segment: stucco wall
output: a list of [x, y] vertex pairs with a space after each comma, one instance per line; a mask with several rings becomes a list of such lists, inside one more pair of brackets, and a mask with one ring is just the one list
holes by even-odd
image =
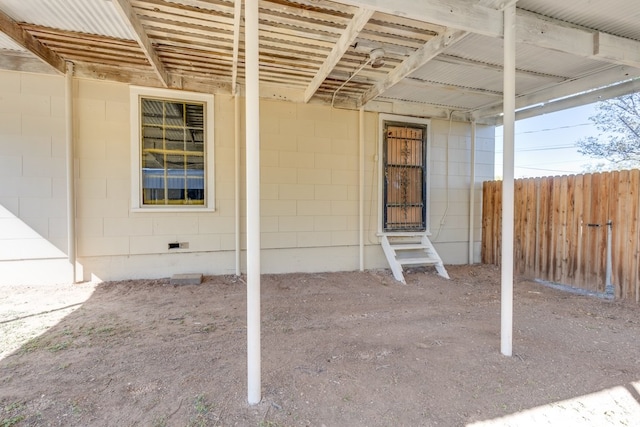
[[[215, 162], [216, 212], [135, 212], [130, 210], [131, 182], [128, 85], [88, 80], [74, 80], [74, 111], [77, 188], [77, 250], [84, 278], [114, 279], [142, 277], [165, 277], [177, 273], [234, 274], [234, 99], [228, 96], [215, 95]], [[313, 105], [263, 100], [261, 106], [262, 267], [264, 272], [349, 270], [358, 269], [358, 112]], [[0, 192], [0, 205], [18, 221], [31, 226], [42, 241], [52, 243], [62, 257], [66, 251], [66, 213], [64, 143], [64, 78], [1, 71], [0, 86], [14, 91], [2, 93], [0, 124], [0, 163], [4, 183]], [[430, 227], [433, 240], [446, 263], [467, 263], [471, 131], [470, 124], [432, 120], [430, 160]], [[378, 113], [365, 113], [365, 268], [387, 267], [377, 238], [379, 161], [378, 146]], [[493, 128], [477, 126], [475, 261], [479, 261], [481, 181], [493, 178]], [[188, 242], [189, 249], [168, 250], [169, 242]], [[244, 168], [240, 194], [244, 197]], [[20, 141], [21, 149], [16, 152], [15, 141]], [[243, 120], [241, 140], [245, 137]]]

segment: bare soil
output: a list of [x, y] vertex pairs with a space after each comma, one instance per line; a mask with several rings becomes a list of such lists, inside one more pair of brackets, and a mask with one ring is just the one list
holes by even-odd
[[[206, 277], [201, 285], [173, 286], [167, 280], [143, 280], [45, 287], [13, 286], [0, 288], [0, 426], [463, 426], [493, 420], [493, 425], [523, 425], [495, 419], [541, 406], [574, 413], [575, 425], [601, 425], [603, 419], [614, 425], [640, 426], [640, 309], [636, 304], [615, 302], [563, 292], [526, 280], [516, 280], [512, 358], [500, 354], [500, 270], [491, 266], [449, 266], [450, 281], [439, 277], [431, 268], [415, 269], [407, 274], [408, 286], [397, 284], [388, 271], [309, 274], [265, 275], [262, 279], [262, 401], [256, 405], [247, 405], [246, 374], [246, 286], [242, 277]], [[603, 399], [599, 405], [558, 403], [613, 388], [627, 394], [627, 399]]]

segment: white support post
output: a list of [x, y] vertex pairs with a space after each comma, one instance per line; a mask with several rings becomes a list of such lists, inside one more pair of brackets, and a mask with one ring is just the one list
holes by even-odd
[[72, 269], [72, 283], [77, 283], [77, 261], [76, 238], [76, 227], [75, 216], [76, 212], [75, 181], [75, 168], [73, 117], [73, 82], [74, 66], [72, 62], [67, 62], [66, 66], [65, 85], [65, 105], [66, 127], [66, 176], [67, 198], [67, 226], [68, 248], [68, 259]]
[[248, 404], [258, 404], [261, 400], [261, 379], [260, 292], [260, 184], [260, 135], [259, 90], [259, 40], [258, 29], [259, 19], [258, 0], [245, 0], [245, 38], [246, 124], [246, 177], [247, 265], [247, 314]]
[[469, 236], [468, 261], [469, 265], [474, 264], [474, 247], [475, 207], [475, 186], [476, 174], [475, 170], [476, 156], [476, 123], [475, 120], [471, 122], [471, 149], [470, 172], [470, 183], [469, 206]]
[[504, 128], [503, 151], [502, 228], [501, 304], [501, 353], [506, 356], [512, 356], [513, 312], [513, 274], [514, 252], [514, 162], [515, 122], [515, 56], [516, 52], [515, 27], [516, 8], [514, 2], [504, 9], [504, 89], [503, 93], [504, 117], [503, 124]]
[[241, 272], [241, 244], [240, 233], [241, 229], [240, 224], [240, 182], [240, 172], [241, 162], [240, 147], [241, 139], [240, 134], [241, 128], [240, 105], [240, 91], [238, 87], [234, 87], [234, 123], [235, 127], [234, 146], [234, 159], [235, 169], [234, 186], [235, 222], [235, 264], [236, 276], [240, 276]]
[[360, 271], [364, 271], [364, 150], [365, 143], [364, 138], [364, 110], [361, 106], [359, 110], [359, 265]]

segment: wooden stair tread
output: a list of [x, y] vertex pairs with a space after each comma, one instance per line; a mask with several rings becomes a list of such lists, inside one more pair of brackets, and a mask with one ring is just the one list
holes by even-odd
[[392, 249], [397, 250], [409, 250], [426, 249], [429, 247], [428, 246], [421, 243], [410, 243], [406, 244], [392, 244], [390, 245]]
[[400, 282], [406, 284], [403, 273], [403, 265], [434, 265], [439, 275], [448, 279], [449, 277], [440, 257], [425, 233], [401, 233], [403, 234], [383, 235], [381, 239], [381, 245], [395, 279]]
[[414, 265], [415, 264], [435, 264], [439, 262], [439, 260], [433, 258], [425, 257], [419, 257], [415, 258], [397, 258], [397, 262], [403, 265], [408, 264]]

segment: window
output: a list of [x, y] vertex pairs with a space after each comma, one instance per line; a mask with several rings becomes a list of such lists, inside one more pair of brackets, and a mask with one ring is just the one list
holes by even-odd
[[213, 160], [213, 95], [151, 88], [131, 87], [132, 180], [132, 209], [167, 210], [214, 209]]

